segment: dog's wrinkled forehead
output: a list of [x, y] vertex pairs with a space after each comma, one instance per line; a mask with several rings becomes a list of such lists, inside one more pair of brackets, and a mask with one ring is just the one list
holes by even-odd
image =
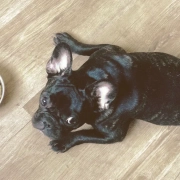
[[41, 94], [40, 99], [40, 106], [41, 110], [47, 110], [51, 109], [52, 112], [53, 108], [58, 111], [69, 116], [72, 116], [75, 112], [77, 113], [81, 111], [82, 105], [82, 99], [80, 94], [76, 87], [66, 78], [58, 77], [53, 76], [55, 77], [49, 78], [48, 77], [48, 81], [44, 89]]
[[[62, 104], [67, 104], [69, 101], [69, 108], [75, 108], [74, 106], [81, 106], [81, 97], [76, 87], [72, 84], [68, 78], [64, 77], [58, 77], [55, 76], [51, 78], [48, 78], [48, 81], [44, 89], [41, 94], [41, 99], [44, 97], [49, 97], [52, 103], [54, 102], [59, 105]], [[79, 107], [75, 107], [77, 108]]]
[[53, 78], [48, 78], [48, 81], [44, 89], [44, 91], [49, 92], [54, 92], [54, 93], [58, 91], [60, 89], [58, 88], [68, 87], [72, 87], [72, 88], [74, 87], [71, 83], [67, 78], [57, 77], [51, 77]]

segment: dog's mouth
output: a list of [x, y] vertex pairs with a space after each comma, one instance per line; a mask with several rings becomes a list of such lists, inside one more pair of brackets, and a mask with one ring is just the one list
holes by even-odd
[[65, 136], [73, 130], [76, 129], [82, 125], [83, 123], [81, 120], [80, 116], [76, 113], [74, 112], [68, 115], [63, 115], [59, 113], [53, 114], [48, 113], [50, 112], [43, 111], [40, 109], [38, 109], [36, 113], [34, 115], [32, 119], [32, 123], [33, 127], [39, 130], [45, 135], [54, 140], [55, 139], [59, 139]]
[[60, 139], [62, 136], [62, 131], [59, 125], [58, 127], [57, 124], [55, 127], [52, 123], [51, 125], [49, 124], [46, 125], [44, 125], [41, 129], [34, 126], [34, 127], [40, 131], [41, 132], [48, 137], [53, 140], [56, 139]]
[[61, 133], [60, 129], [56, 128], [50, 128], [52, 129], [48, 128], [44, 128], [43, 130], [40, 130], [42, 133], [48, 137], [53, 140], [56, 139], [60, 139], [62, 137], [62, 133]]
[[48, 114], [49, 113], [41, 112], [37, 112], [34, 115], [33, 119], [32, 117], [32, 123], [33, 127], [39, 130], [44, 134], [52, 139], [56, 139], [60, 137], [61, 135], [61, 130], [60, 125], [56, 119]]

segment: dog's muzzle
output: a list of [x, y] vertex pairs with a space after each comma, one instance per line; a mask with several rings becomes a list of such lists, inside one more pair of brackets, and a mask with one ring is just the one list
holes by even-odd
[[48, 129], [46, 128], [51, 128], [52, 126], [52, 122], [54, 121], [52, 117], [47, 114], [49, 113], [44, 113], [44, 112], [42, 113], [36, 112], [33, 118], [32, 119], [32, 123], [34, 128], [41, 130]]
[[37, 111], [34, 115], [34, 117], [32, 119], [32, 123], [33, 127], [39, 130], [45, 134], [47, 136], [52, 139], [58, 139], [60, 138], [62, 134], [62, 130], [59, 125], [53, 117], [48, 114], [50, 113], [42, 112]]

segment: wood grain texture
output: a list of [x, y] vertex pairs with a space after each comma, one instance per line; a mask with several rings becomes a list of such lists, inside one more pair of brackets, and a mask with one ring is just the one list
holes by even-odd
[[[46, 82], [46, 76], [45, 67], [53, 49], [52, 36], [57, 32], [68, 32], [79, 40], [84, 42], [97, 44], [102, 43], [108, 43], [118, 45], [130, 52], [141, 51], [159, 51], [164, 52], [180, 57], [180, 0], [116, 0], [112, 1], [104, 0], [93, 0], [89, 1], [77, 0], [53, 0], [49, 1], [41, 0], [28, 0], [24, 1], [12, 0], [1, 0], [0, 9], [0, 74], [4, 79], [6, 87], [6, 96], [0, 108], [0, 179], [5, 180], [78, 180], [180, 180], [180, 127], [168, 127], [158, 126], [138, 120], [132, 124], [125, 139], [122, 143], [117, 143], [109, 145], [87, 144], [80, 145], [75, 147], [63, 154], [57, 154], [50, 150], [49, 144], [49, 139], [32, 127], [31, 122], [32, 115], [38, 106], [38, 102], [39, 94]], [[78, 69], [88, 57], [74, 56], [73, 68]]]

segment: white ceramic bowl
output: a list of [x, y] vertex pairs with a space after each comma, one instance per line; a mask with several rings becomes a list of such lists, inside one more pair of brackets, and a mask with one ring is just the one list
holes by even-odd
[[4, 97], [5, 91], [5, 87], [4, 82], [1, 76], [0, 77], [0, 105]]

